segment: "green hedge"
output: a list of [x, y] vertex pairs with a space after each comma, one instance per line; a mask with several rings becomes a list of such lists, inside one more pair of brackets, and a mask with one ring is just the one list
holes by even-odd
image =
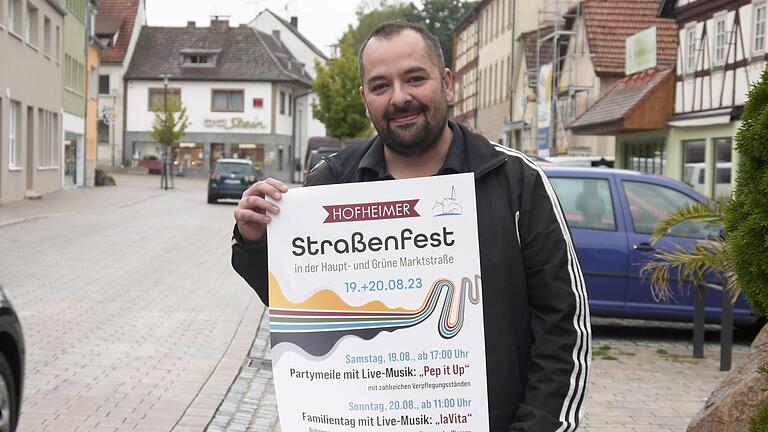
[[736, 148], [740, 157], [736, 187], [726, 214], [725, 228], [727, 240], [739, 286], [749, 302], [760, 315], [768, 317], [768, 74], [765, 70], [760, 80], [751, 90], [742, 117], [742, 123], [736, 136]]

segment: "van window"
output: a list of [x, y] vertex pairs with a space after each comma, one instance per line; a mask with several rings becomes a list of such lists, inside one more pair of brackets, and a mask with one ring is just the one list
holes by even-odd
[[580, 228], [616, 231], [615, 218], [609, 183], [604, 179], [593, 179], [558, 177], [550, 177], [550, 181], [557, 195], [569, 225], [572, 228]]
[[[651, 234], [659, 223], [678, 208], [698, 202], [691, 197], [671, 188], [655, 184], [633, 181], [623, 181], [623, 189], [628, 202], [635, 232], [643, 234]], [[669, 234], [674, 236], [705, 239], [718, 234], [721, 227], [717, 224], [686, 221], [677, 225], [670, 230]]]

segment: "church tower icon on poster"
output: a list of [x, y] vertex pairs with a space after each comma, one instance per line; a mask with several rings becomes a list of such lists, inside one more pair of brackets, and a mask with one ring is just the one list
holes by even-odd
[[459, 203], [456, 198], [455, 188], [453, 185], [451, 188], [451, 193], [450, 197], [445, 197], [440, 201], [436, 201], [432, 209], [434, 217], [443, 216], [462, 215], [463, 207]]

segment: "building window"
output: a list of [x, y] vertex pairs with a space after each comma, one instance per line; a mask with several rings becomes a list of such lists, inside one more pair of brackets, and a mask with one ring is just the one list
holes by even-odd
[[26, 38], [27, 42], [34, 46], [37, 46], [39, 42], [38, 27], [38, 9], [32, 4], [28, 2], [27, 5], [27, 17]]
[[21, 129], [21, 106], [19, 102], [14, 101], [10, 101], [9, 124], [9, 167], [13, 168], [18, 167], [20, 162], [19, 158], [20, 154], [19, 149], [20, 144], [19, 141], [19, 133]]
[[60, 61], [60, 49], [61, 45], [60, 34], [60, 28], [57, 24], [56, 28], [55, 37], [55, 45], [53, 48], [53, 52], [55, 61], [58, 62]]
[[696, 55], [697, 51], [696, 42], [697, 32], [695, 27], [688, 29], [686, 36], [686, 72], [695, 72], [696, 64]]
[[287, 95], [288, 104], [288, 108], [287, 115], [290, 117], [292, 114], [292, 95], [290, 94]]
[[211, 111], [216, 112], [244, 112], [244, 90], [212, 90], [212, 96]]
[[726, 16], [722, 16], [721, 18], [716, 18], [715, 24], [714, 47], [714, 56], [713, 60], [715, 65], [721, 65], [725, 63], [727, 38], [726, 29]]
[[663, 175], [664, 171], [664, 167], [666, 160], [666, 154], [661, 141], [651, 141], [647, 142], [626, 142], [627, 154], [626, 166], [628, 169], [640, 172]]
[[20, 35], [22, 31], [23, 16], [22, 4], [22, 0], [7, 0], [8, 8], [8, 25], [10, 31]]
[[726, 137], [724, 138], [717, 138], [713, 140], [715, 148], [715, 154], [716, 158], [715, 165], [715, 188], [713, 196], [717, 199], [725, 198], [729, 198], [732, 189], [731, 174], [733, 165], [732, 162], [732, 137]]
[[99, 82], [98, 93], [102, 95], [106, 95], [110, 94], [110, 77], [108, 74], [104, 74], [99, 76]]
[[285, 114], [285, 96], [286, 96], [284, 91], [280, 91], [279, 109], [279, 113], [281, 114]]
[[702, 194], [706, 194], [704, 181], [705, 165], [705, 139], [696, 139], [694, 140], [687, 140], [682, 142], [683, 146], [683, 182], [687, 184]]
[[764, 52], [766, 24], [766, 5], [764, 2], [755, 4], [753, 18], [753, 53], [760, 54]]
[[44, 32], [43, 47], [44, 53], [50, 56], [52, 52], [52, 37], [51, 33], [52, 29], [52, 24], [50, 19], [46, 16], [44, 19]]
[[103, 121], [99, 121], [97, 127], [97, 142], [101, 144], [102, 143], [109, 143], [109, 135], [110, 129], [109, 125], [104, 123]]
[[[148, 91], [148, 111], [159, 111], [164, 109], [165, 99], [165, 93], [164, 88], [150, 88]], [[167, 100], [169, 106], [180, 106], [181, 102], [181, 89], [177, 88], [167, 88]]]

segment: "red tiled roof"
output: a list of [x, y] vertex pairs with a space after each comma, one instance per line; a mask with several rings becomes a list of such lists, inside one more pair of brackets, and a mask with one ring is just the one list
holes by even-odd
[[[635, 111], [642, 102], [653, 96], [660, 84], [672, 73], [673, 69], [667, 66], [649, 69], [629, 76], [614, 85], [596, 102], [585, 112], [571, 124], [569, 128], [576, 129], [610, 123], [624, 119]], [[674, 102], [670, 100], [670, 105]]]
[[123, 18], [119, 31], [117, 42], [114, 47], [107, 48], [103, 51], [101, 61], [108, 63], [123, 63], [131, 38], [135, 22], [141, 2], [141, 0], [100, 0], [100, 8], [96, 17], [98, 27], [98, 22], [101, 16], [106, 20], [113, 20], [117, 17]]
[[539, 50], [537, 58], [537, 48], [539, 39], [544, 38], [552, 33], [555, 28], [552, 26], [547, 26], [521, 34], [519, 38], [524, 41], [525, 55], [528, 77], [528, 85], [534, 87], [537, 85], [538, 77], [540, 69], [540, 65], [553, 62], [553, 36], [545, 40], [542, 44]]
[[588, 41], [593, 60], [595, 71], [598, 76], [607, 75], [623, 75], [625, 62], [625, 42], [626, 38], [640, 31], [656, 26], [657, 38], [657, 65], [674, 65], [676, 60], [678, 32], [676, 23], [673, 19], [657, 18], [660, 0], [584, 0], [583, 5], [583, 14], [586, 24]]

